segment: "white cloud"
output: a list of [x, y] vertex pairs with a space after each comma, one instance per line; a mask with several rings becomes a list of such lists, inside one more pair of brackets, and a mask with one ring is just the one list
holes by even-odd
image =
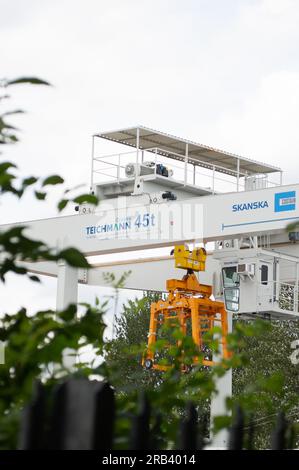
[[262, 161], [270, 162], [286, 170], [285, 182], [296, 182], [299, 177], [298, 161], [299, 151], [299, 138], [297, 130], [299, 119], [299, 73], [283, 71], [266, 76], [260, 81], [260, 85], [254, 94], [244, 100], [243, 109], [238, 113], [228, 113], [215, 122], [216, 126], [210, 134], [210, 138], [215, 130], [221, 142], [225, 147], [233, 146], [242, 154], [246, 154]]

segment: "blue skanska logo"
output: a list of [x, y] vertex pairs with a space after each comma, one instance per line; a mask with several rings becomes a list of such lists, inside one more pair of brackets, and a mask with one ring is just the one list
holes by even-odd
[[274, 204], [275, 212], [290, 211], [295, 210], [296, 206], [296, 191], [290, 191], [288, 192], [276, 193], [275, 195]]
[[263, 200], [261, 201], [248, 202], [244, 203], [236, 204], [232, 205], [232, 212], [246, 211], [251, 210], [262, 209], [267, 208], [269, 207], [268, 202], [267, 200]]

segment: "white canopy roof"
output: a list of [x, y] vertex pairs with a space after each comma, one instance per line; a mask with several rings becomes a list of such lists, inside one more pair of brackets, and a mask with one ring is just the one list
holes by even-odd
[[197, 143], [148, 128], [141, 126], [129, 128], [95, 134], [95, 136], [113, 141], [122, 144], [137, 148], [138, 142], [138, 132], [139, 134], [139, 149], [153, 152], [157, 151], [158, 154], [174, 159], [184, 161], [186, 153], [186, 148], [188, 148], [188, 162], [195, 165], [211, 169], [216, 165], [216, 170], [227, 174], [236, 175], [239, 160], [239, 169], [240, 175], [245, 174], [258, 174], [280, 172], [280, 168], [253, 160]]

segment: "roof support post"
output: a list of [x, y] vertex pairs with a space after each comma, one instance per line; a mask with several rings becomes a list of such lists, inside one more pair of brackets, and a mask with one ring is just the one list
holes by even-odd
[[282, 185], [283, 181], [283, 173], [284, 172], [280, 171], [280, 185]]
[[187, 178], [188, 164], [188, 143], [186, 143], [185, 150], [185, 158], [184, 175], [184, 184], [186, 187], [187, 182]]
[[239, 186], [240, 170], [240, 160], [238, 157], [237, 162], [237, 193], [239, 190]]
[[214, 195], [215, 192], [215, 165], [213, 165], [213, 169], [212, 182], [212, 191]]
[[91, 166], [90, 183], [90, 189], [92, 192], [93, 188], [93, 182], [94, 164], [94, 145], [95, 137], [93, 134], [92, 139], [92, 143], [91, 160]]
[[117, 174], [117, 181], [119, 184], [120, 180], [120, 154], [118, 154], [118, 159]]
[[195, 185], [196, 181], [196, 167], [197, 166], [193, 165], [193, 185]]
[[139, 154], [140, 138], [140, 130], [138, 127], [136, 130], [136, 161], [138, 173], [139, 176]]

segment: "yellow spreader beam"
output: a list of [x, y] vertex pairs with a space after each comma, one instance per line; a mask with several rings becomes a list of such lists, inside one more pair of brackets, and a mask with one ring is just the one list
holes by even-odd
[[175, 247], [173, 252], [175, 261], [175, 267], [178, 268], [195, 271], [205, 271], [205, 264], [207, 255], [205, 248], [196, 248], [191, 251], [184, 245], [179, 245]]

